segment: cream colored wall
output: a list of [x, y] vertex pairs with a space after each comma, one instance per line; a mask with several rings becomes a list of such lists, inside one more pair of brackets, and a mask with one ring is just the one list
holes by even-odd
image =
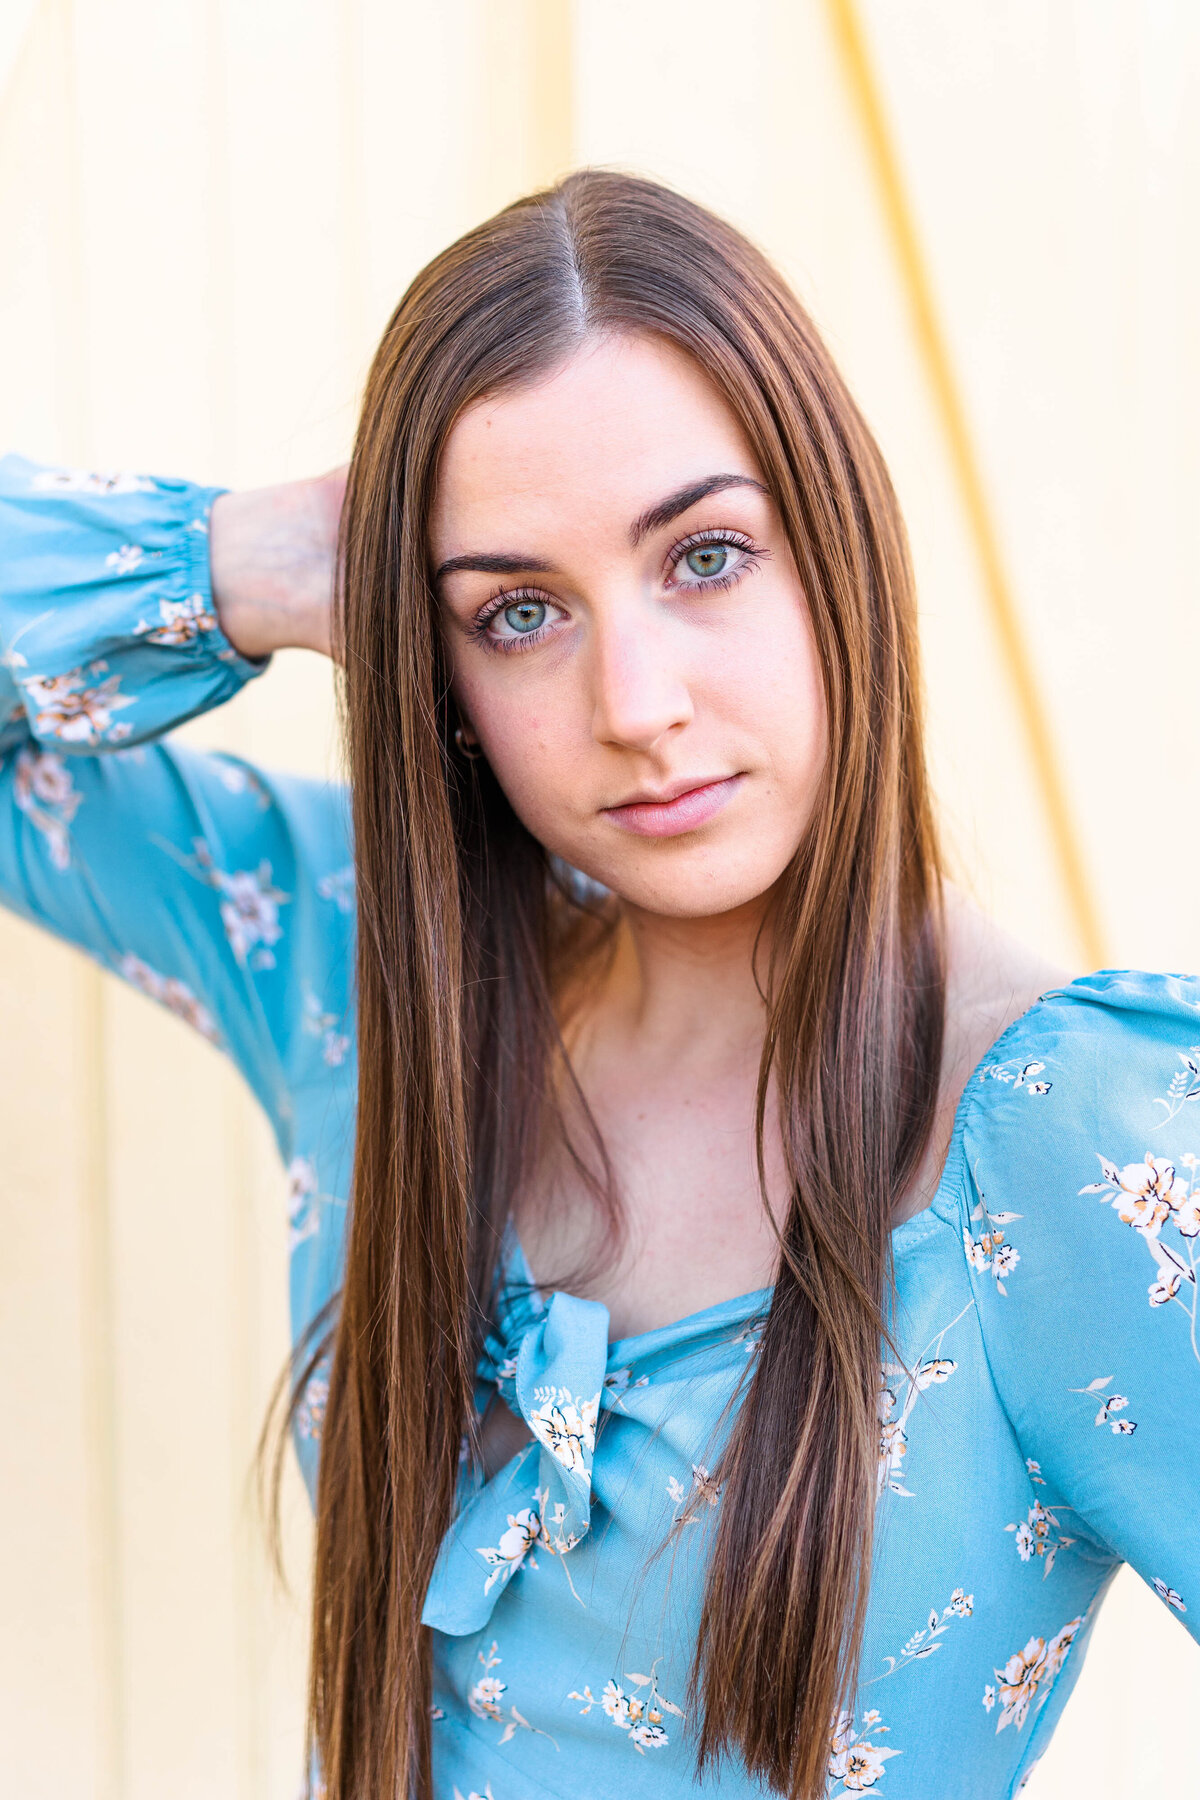
[[[35, 455], [247, 483], [311, 471], [344, 455], [369, 350], [405, 281], [431, 252], [496, 205], [574, 161], [618, 162], [662, 175], [732, 214], [785, 263], [831, 337], [887, 450], [909, 517], [922, 584], [936, 771], [963, 873], [1006, 922], [1076, 968], [1085, 957], [996, 625], [964, 494], [972, 454], [1046, 715], [1056, 764], [1110, 961], [1194, 968], [1200, 840], [1189, 806], [1198, 621], [1193, 573], [1200, 363], [1196, 337], [1199, 17], [1192, 7], [1099, 0], [865, 0], [859, 14], [894, 155], [890, 201], [839, 0], [139, 0], [6, 0], [0, 32], [0, 440]], [[8, 1373], [0, 1513], [0, 1792], [25, 1800], [276, 1800], [297, 1788], [307, 1519], [296, 1481], [287, 1494], [293, 1600], [271, 1585], [247, 1477], [266, 1390], [286, 1351], [282, 1182], [260, 1118], [216, 1055], [146, 1003], [24, 927], [0, 919], [0, 1131], [5, 1147], [0, 1353]], [[1083, 1681], [1029, 1794], [1107, 1800], [1200, 1793], [1200, 1747], [1177, 1727], [1194, 1710], [1200, 1655], [1140, 1583], [1123, 1577], [1106, 1607]], [[327, 669], [300, 653], [191, 736], [294, 767], [328, 766], [334, 756]], [[897, 241], [897, 182], [913, 220], [970, 444], [953, 449]]]

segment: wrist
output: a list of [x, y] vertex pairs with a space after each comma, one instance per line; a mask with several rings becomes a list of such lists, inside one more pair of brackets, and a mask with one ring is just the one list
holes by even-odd
[[320, 482], [305, 481], [221, 495], [213, 505], [210, 521], [209, 552], [212, 595], [220, 626], [238, 654], [257, 661], [285, 647], [301, 647], [328, 653], [329, 608], [332, 583], [336, 514], [331, 525]]
[[281, 646], [278, 598], [264, 585], [260, 546], [263, 505], [258, 491], [223, 493], [213, 504], [209, 524], [209, 563], [212, 597], [220, 627], [237, 653], [251, 660], [262, 659]]

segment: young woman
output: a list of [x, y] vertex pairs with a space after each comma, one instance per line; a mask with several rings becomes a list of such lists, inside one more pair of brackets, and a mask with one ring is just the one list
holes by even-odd
[[[229, 1048], [270, 1115], [291, 1174], [297, 1443], [318, 1511], [311, 1705], [316, 1765], [329, 1798], [884, 1794], [895, 1800], [1014, 1794], [1047, 1742], [1113, 1570], [1128, 1559], [1189, 1626], [1200, 1616], [1197, 1293], [1200, 982], [1128, 972], [1062, 979], [943, 889], [923, 760], [913, 601], [902, 527], [880, 455], [810, 322], [774, 270], [730, 227], [657, 185], [589, 171], [501, 213], [430, 264], [402, 300], [371, 369], [342, 518], [340, 609], [328, 606], [338, 482], [226, 498], [179, 483], [4, 466], [0, 631], [7, 669], [0, 874], [8, 904], [82, 946]], [[159, 741], [169, 726], [227, 698], [282, 644], [329, 646], [343, 663], [353, 820], [341, 792]]]

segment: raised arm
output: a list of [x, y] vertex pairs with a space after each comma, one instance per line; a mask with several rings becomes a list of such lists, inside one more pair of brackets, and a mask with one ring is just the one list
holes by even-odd
[[[268, 775], [236, 758], [157, 741], [171, 727], [228, 699], [263, 668], [275, 644], [318, 641], [320, 555], [309, 555], [309, 593], [299, 579], [297, 611], [288, 620], [286, 545], [295, 559], [297, 501], [285, 489], [256, 503], [276, 527], [258, 531], [258, 563], [247, 552], [251, 502], [181, 482], [71, 474], [7, 458], [0, 471], [0, 902], [82, 948], [229, 1049], [271, 1116], [283, 1151], [290, 1155], [291, 1094], [349, 1049], [351, 988], [350, 862], [344, 792], [334, 784]], [[209, 529], [214, 500], [225, 509], [215, 567], [229, 590], [228, 608], [213, 601]], [[316, 483], [312, 533], [321, 539], [320, 506], [334, 504], [333, 489]]]

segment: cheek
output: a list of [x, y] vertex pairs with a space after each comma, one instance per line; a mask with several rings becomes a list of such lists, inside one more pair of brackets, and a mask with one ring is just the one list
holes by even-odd
[[498, 782], [523, 824], [550, 849], [557, 849], [555, 824], [569, 809], [570, 795], [578, 795], [590, 745], [586, 710], [572, 682], [564, 677], [552, 682], [510, 680], [513, 671], [501, 668], [494, 682], [487, 671], [455, 675], [456, 700], [470, 719]]
[[709, 706], [733, 731], [755, 745], [778, 798], [789, 806], [807, 800], [816, 788], [824, 766], [827, 746], [826, 704], [815, 640], [802, 601], [785, 588], [757, 610], [742, 630], [723, 640], [706, 685]]

